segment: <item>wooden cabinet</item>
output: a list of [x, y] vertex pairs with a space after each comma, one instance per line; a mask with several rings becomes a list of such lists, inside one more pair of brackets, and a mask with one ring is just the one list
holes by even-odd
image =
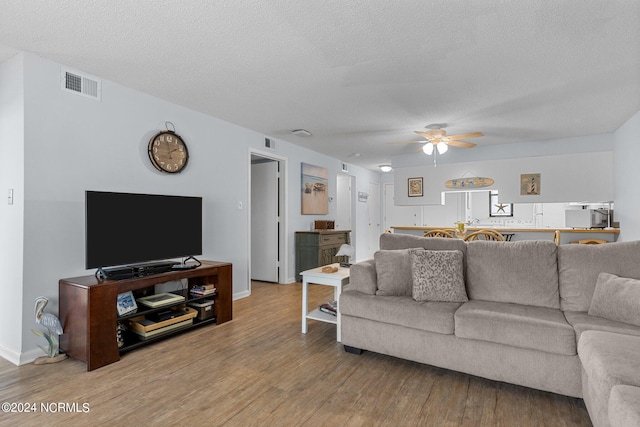
[[341, 245], [350, 243], [350, 230], [317, 230], [319, 231], [296, 232], [296, 238], [295, 242], [296, 246], [296, 280], [301, 281], [300, 272], [310, 269], [342, 261], [341, 259], [334, 257]]
[[[87, 363], [87, 370], [93, 370], [119, 360], [122, 353], [195, 327], [214, 323], [219, 324], [232, 320], [232, 265], [228, 263], [209, 261], [203, 261], [201, 266], [193, 270], [175, 271], [142, 277], [120, 280], [101, 280], [92, 275], [59, 280], [59, 313], [64, 332], [60, 340], [60, 348], [70, 356]], [[128, 291], [154, 293], [154, 286], [163, 283], [182, 280], [186, 278], [186, 286], [182, 293], [187, 302], [214, 298], [214, 318], [200, 321], [195, 320], [192, 325], [170, 331], [151, 339], [143, 340], [130, 336], [125, 339], [125, 345], [119, 349], [117, 339], [118, 321], [125, 321], [133, 316], [138, 316], [160, 310], [139, 306], [136, 314], [118, 317], [116, 306], [117, 295]], [[214, 284], [217, 290], [215, 296], [191, 298], [189, 291], [194, 285]]]

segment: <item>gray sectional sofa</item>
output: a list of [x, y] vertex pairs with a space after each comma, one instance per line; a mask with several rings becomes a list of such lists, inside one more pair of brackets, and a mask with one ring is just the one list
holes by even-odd
[[351, 284], [340, 296], [342, 342], [348, 352], [356, 353], [367, 350], [483, 377], [584, 399], [594, 426], [640, 426], [640, 242], [625, 242], [602, 245], [556, 245], [549, 241], [494, 242], [421, 237], [387, 233], [380, 236], [380, 249], [373, 259], [351, 265]]

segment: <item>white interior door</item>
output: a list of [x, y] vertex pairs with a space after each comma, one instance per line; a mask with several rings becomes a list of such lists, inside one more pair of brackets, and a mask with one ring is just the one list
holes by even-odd
[[278, 212], [278, 161], [273, 161], [251, 164], [251, 280], [278, 282], [278, 255], [279, 251], [278, 238], [278, 227], [279, 223]]

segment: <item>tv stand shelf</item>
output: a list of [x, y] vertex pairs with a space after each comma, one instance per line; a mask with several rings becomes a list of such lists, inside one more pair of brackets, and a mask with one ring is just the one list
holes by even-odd
[[[160, 335], [144, 339], [131, 332], [124, 333], [124, 345], [118, 349], [121, 354], [135, 349], [145, 345], [151, 342], [161, 340], [170, 336], [183, 332], [184, 330], [217, 322], [217, 318], [213, 316], [214, 317], [202, 320], [195, 318], [192, 325], [187, 326], [174, 329], [165, 332]], [[149, 308], [138, 304], [138, 311], [117, 317], [118, 322], [125, 322], [130, 319], [163, 311], [171, 307], [179, 306], [194, 302], [198, 302], [204, 300], [213, 300], [218, 301], [218, 292], [204, 296], [191, 297], [188, 289], [170, 292], [185, 297], [185, 301], [155, 308]]]
[[[87, 363], [87, 370], [90, 371], [120, 360], [120, 354], [200, 326], [224, 323], [232, 319], [232, 264], [213, 261], [203, 261], [202, 266], [191, 270], [173, 271], [160, 274], [121, 280], [101, 280], [92, 275], [59, 280], [59, 313], [64, 332], [60, 339], [60, 349], [70, 356]], [[186, 289], [182, 294], [187, 300], [172, 306], [205, 299], [214, 299], [214, 318], [203, 320], [194, 319], [194, 323], [144, 340], [126, 336], [124, 345], [118, 349], [117, 336], [117, 323], [130, 318], [159, 311], [164, 308], [149, 308], [139, 305], [137, 312], [122, 316], [117, 315], [116, 305], [117, 295], [124, 292], [142, 290], [162, 283], [187, 279], [189, 289], [194, 285], [209, 283], [215, 284], [217, 291], [214, 295], [191, 297]]]

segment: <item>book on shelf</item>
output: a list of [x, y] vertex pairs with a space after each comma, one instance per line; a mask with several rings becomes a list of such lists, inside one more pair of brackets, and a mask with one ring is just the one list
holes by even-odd
[[326, 313], [336, 316], [337, 314], [337, 301], [330, 301], [320, 305], [319, 310]]
[[203, 285], [197, 285], [193, 287], [192, 287], [190, 292], [192, 296], [202, 296], [215, 294], [217, 290], [213, 284], [207, 284]]

